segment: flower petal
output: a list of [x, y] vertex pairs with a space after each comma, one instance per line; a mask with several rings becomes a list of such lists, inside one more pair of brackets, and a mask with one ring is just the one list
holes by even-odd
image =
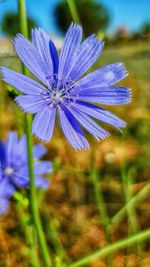
[[13, 175], [12, 179], [13, 183], [16, 187], [27, 187], [29, 184], [29, 172], [28, 167], [27, 165], [23, 165], [22, 167], [17, 170], [16, 171]]
[[72, 114], [82, 126], [98, 140], [101, 139], [103, 139], [109, 136], [109, 133], [106, 131], [101, 127], [87, 115], [83, 112], [81, 112], [72, 106], [72, 107], [69, 108], [69, 109]]
[[9, 84], [14, 87], [21, 92], [25, 94], [32, 95], [40, 95], [40, 93], [45, 89], [44, 87], [34, 80], [24, 75], [11, 70], [4, 67], [1, 67], [0, 70], [1, 71], [3, 76], [3, 80]]
[[80, 91], [78, 100], [85, 101], [93, 102], [101, 104], [112, 105], [120, 105], [129, 103], [131, 100], [131, 91], [129, 88], [118, 86], [119, 87], [111, 86], [109, 87], [103, 87], [105, 88], [98, 87], [90, 88], [83, 90]]
[[52, 59], [50, 53], [49, 47], [50, 39], [49, 35], [42, 29], [33, 29], [32, 32], [32, 42], [34, 46], [38, 51], [45, 65], [47, 75], [51, 75], [53, 74], [53, 70]]
[[27, 139], [26, 135], [23, 135], [18, 142], [17, 142], [15, 147], [13, 148], [15, 152], [15, 154], [13, 158], [14, 165], [16, 162], [19, 163], [19, 165], [23, 166], [28, 165], [28, 161], [27, 146]]
[[39, 111], [34, 118], [32, 126], [32, 130], [35, 135], [40, 139], [44, 141], [49, 141], [51, 139], [53, 132], [55, 121], [56, 113], [56, 109], [51, 109], [53, 110], [48, 109], [47, 105], [43, 110]]
[[118, 82], [123, 79], [128, 75], [123, 63], [113, 63], [115, 64], [110, 64], [99, 69], [87, 75], [81, 79], [78, 83], [78, 84], [81, 88], [81, 90], [84, 89], [92, 88], [96, 86], [99, 87], [107, 87], [112, 85]]
[[72, 114], [71, 114], [69, 110], [67, 110], [64, 106], [63, 109], [59, 109], [59, 115], [62, 129], [68, 141], [72, 147], [76, 150], [86, 149], [89, 148], [89, 145], [79, 125], [79, 124]]
[[40, 144], [36, 144], [33, 148], [33, 155], [35, 160], [36, 160], [42, 157], [46, 154], [47, 150], [44, 145]]
[[34, 166], [34, 170], [36, 175], [41, 175], [48, 174], [52, 172], [52, 163], [48, 161], [43, 161], [39, 162], [36, 162]]
[[57, 50], [53, 42], [50, 40], [49, 45], [50, 54], [52, 59], [53, 68], [53, 72], [54, 76], [56, 74], [58, 74], [59, 60]]
[[22, 96], [17, 96], [15, 99], [15, 101], [24, 112], [27, 112], [33, 114], [38, 112], [43, 108], [45, 107], [45, 103], [44, 102], [41, 98], [40, 96], [24, 95]]
[[49, 74], [47, 71], [47, 67], [43, 61], [39, 52], [34, 46], [34, 45], [25, 38], [20, 34], [18, 34], [15, 39], [14, 41], [14, 45], [17, 53], [20, 58], [22, 61], [37, 78], [44, 83], [46, 83], [46, 77], [50, 75]]
[[[16, 187], [28, 187], [29, 185], [29, 173], [28, 168], [29, 167], [25, 166], [21, 168], [20, 171], [16, 172], [13, 177], [13, 183], [14, 183]], [[35, 172], [35, 183], [36, 187], [43, 188], [47, 188], [48, 184], [48, 179], [38, 176], [40, 175], [40, 170], [39, 168], [35, 167], [35, 169], [37, 168], [36, 173], [37, 171], [37, 176]], [[41, 170], [41, 174], [45, 174], [43, 173], [45, 171], [46, 174], [47, 172], [48, 168], [48, 164], [47, 166], [47, 170], [45, 166], [45, 170], [44, 168], [45, 164], [43, 164], [43, 167], [42, 165], [41, 163], [41, 167], [43, 168], [43, 172]]]
[[5, 164], [6, 158], [6, 153], [5, 146], [1, 141], [0, 139], [0, 167], [2, 163], [2, 165]]
[[74, 104], [74, 107], [78, 109], [82, 112], [83, 112], [95, 118], [96, 119], [108, 124], [115, 126], [117, 128], [122, 128], [126, 126], [126, 123], [122, 120], [110, 112], [97, 106], [93, 105], [89, 103], [78, 101]]
[[81, 45], [78, 50], [78, 51], [75, 56], [74, 62], [71, 69], [69, 74], [71, 78], [71, 80], [75, 81], [76, 80], [84, 74], [95, 62], [103, 49], [104, 43], [100, 41], [93, 35], [89, 37], [81, 44]]
[[0, 161], [0, 163], [0, 183], [2, 180], [3, 176], [2, 165]]
[[15, 191], [15, 190], [14, 186], [10, 183], [10, 179], [9, 178], [5, 176], [0, 182], [0, 198], [10, 198], [13, 194]]
[[61, 50], [60, 56], [60, 60], [59, 67], [58, 76], [62, 78], [63, 82], [65, 80], [68, 75], [68, 71], [69, 72], [76, 57], [76, 54], [79, 48], [81, 42], [82, 36], [82, 30], [81, 26], [77, 25], [76, 25], [72, 23], [68, 30], [64, 40], [64, 42], [63, 46]]
[[[18, 172], [14, 175], [13, 179], [13, 183], [14, 183], [16, 187], [28, 187], [29, 185], [29, 176], [28, 169], [25, 167], [20, 170], [20, 172]], [[48, 184], [48, 180], [46, 178], [40, 177], [35, 175], [35, 183], [36, 187], [41, 188], [47, 188]]]
[[49, 180], [45, 178], [36, 176], [35, 179], [35, 184], [37, 188], [47, 189], [49, 185]]
[[[23, 135], [18, 141], [18, 136], [16, 132], [10, 132], [8, 135], [6, 147], [7, 155], [7, 164], [9, 165], [11, 163], [16, 164], [22, 165], [27, 164], [28, 157], [27, 156], [27, 142], [26, 135]], [[9, 153], [8, 151], [9, 149]]]
[[7, 198], [0, 198], [0, 215], [5, 214], [7, 212], [10, 205], [10, 204]]
[[17, 148], [16, 147], [18, 140], [17, 132], [13, 131], [15, 132], [9, 132], [7, 136], [6, 149], [6, 158], [8, 166], [11, 162], [12, 162], [14, 157], [15, 157], [16, 153], [16, 150], [13, 148]]

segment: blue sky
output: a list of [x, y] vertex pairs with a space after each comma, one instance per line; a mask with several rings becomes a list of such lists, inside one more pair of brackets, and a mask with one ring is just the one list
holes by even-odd
[[[140, 27], [141, 27], [143, 23], [150, 21], [150, 0], [96, 0], [103, 3], [108, 9], [111, 15], [111, 22], [108, 31], [110, 33], [114, 32], [117, 28], [121, 26], [125, 26], [129, 31], [136, 31]], [[53, 13], [54, 7], [59, 0], [26, 0], [27, 4], [28, 15], [34, 18], [38, 25], [46, 29], [50, 34], [60, 35], [60, 34], [56, 26]], [[0, 24], [3, 17], [8, 11], [17, 12], [17, 0], [4, 0], [0, 4]]]

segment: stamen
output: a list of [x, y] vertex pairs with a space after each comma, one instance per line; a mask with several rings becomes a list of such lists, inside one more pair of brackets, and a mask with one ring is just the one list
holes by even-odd
[[48, 84], [47, 89], [41, 92], [41, 96], [42, 100], [44, 100], [49, 109], [55, 108], [61, 105], [61, 104], [65, 105], [70, 106], [74, 103], [75, 103], [78, 97], [77, 91], [79, 89], [77, 85], [74, 81], [70, 80], [69, 80], [64, 84], [63, 85], [61, 81], [63, 80], [61, 76], [61, 80], [58, 76], [58, 75], [54, 75], [46, 78]]

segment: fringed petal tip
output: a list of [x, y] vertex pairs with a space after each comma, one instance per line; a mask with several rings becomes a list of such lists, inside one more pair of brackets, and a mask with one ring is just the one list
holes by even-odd
[[79, 24], [72, 22], [70, 25], [70, 26], [67, 31], [66, 36], [68, 32], [72, 31], [77, 30], [81, 31], [81, 34], [83, 32], [82, 28]]
[[99, 43], [99, 47], [100, 51], [102, 51], [104, 47], [105, 43], [105, 42], [101, 40], [94, 34], [90, 35], [86, 40], [85, 38], [85, 42], [87, 40], [89, 40], [89, 44], [92, 44], [93, 43], [98, 45]]
[[131, 102], [133, 97], [133, 93], [131, 92], [133, 92], [131, 88], [127, 89], [129, 90], [129, 104]]
[[130, 104], [132, 101], [133, 94], [132, 93], [132, 89], [130, 88], [126, 88], [128, 91], [127, 96], [123, 104]]
[[18, 98], [17, 96], [14, 100], [14, 101], [25, 114], [27, 113], [32, 114], [26, 110], [21, 104], [21, 103], [18, 99]]
[[23, 111], [31, 114], [35, 114], [42, 110], [45, 106], [45, 105], [41, 99], [40, 96], [32, 95], [20, 95], [15, 98], [15, 101]]
[[[114, 66], [116, 64], [117, 68], [117, 72], [120, 73], [120, 77], [123, 79], [127, 77], [129, 75], [126, 67], [124, 63], [120, 62], [120, 63], [114, 63]], [[112, 63], [111, 65], [113, 65]]]
[[22, 106], [19, 100], [18, 101], [18, 97], [17, 96], [14, 100], [14, 101], [24, 113], [28, 113]]
[[113, 128], [117, 129], [120, 133], [123, 133], [123, 129], [126, 128], [127, 124], [126, 122], [122, 120], [122, 125], [121, 123], [120, 127], [116, 126]]
[[15, 46], [15, 45], [19, 40], [23, 38], [24, 39], [25, 38], [21, 33], [17, 33], [13, 40], [12, 41], [13, 45]]
[[0, 74], [3, 74], [3, 72], [5, 68], [6, 67], [0, 66]]
[[[14, 100], [15, 102], [24, 113], [27, 114], [27, 113], [32, 114], [29, 112], [24, 108], [23, 107], [20, 102], [20, 101], [16, 99], [18, 98], [17, 96]], [[34, 114], [34, 113], [33, 112], [33, 114]]]
[[83, 151], [90, 150], [90, 146], [88, 142], [87, 146], [80, 148], [74, 148], [72, 145], [72, 148], [76, 151], [74, 152]]
[[35, 31], [43, 32], [47, 32], [45, 30], [40, 27], [36, 28], [38, 27], [36, 27], [32, 29], [31, 32], [37, 32]]
[[7, 84], [7, 82], [2, 72], [0, 70], [0, 80], [6, 82]]
[[99, 137], [92, 135], [98, 140], [96, 141], [100, 142], [108, 138], [109, 136], [110, 138], [110, 133], [108, 132], [106, 132], [105, 136], [101, 137]]
[[132, 89], [130, 88], [126, 88], [127, 92], [125, 93], [127, 94], [125, 98], [124, 96], [124, 102], [121, 104], [130, 104], [132, 101]]
[[100, 138], [100, 142], [101, 141], [109, 137], [110, 135], [110, 133], [108, 131], [105, 136]]
[[73, 149], [74, 149], [75, 152], [82, 151], [90, 150], [90, 146], [87, 140], [86, 141], [84, 144], [79, 144], [81, 145], [77, 144], [71, 144], [69, 141], [68, 139], [68, 141]]
[[6, 82], [7, 82], [7, 81], [6, 77], [5, 72], [7, 68], [6, 68], [2, 66], [0, 66], [0, 79]]
[[73, 22], [72, 21], [68, 30], [71, 28], [83, 28], [78, 24]]
[[122, 121], [122, 125], [119, 127], [115, 127], [121, 132], [122, 132], [122, 128], [125, 128], [127, 125], [128, 124], [124, 121]]
[[34, 132], [32, 128], [32, 132], [36, 139], [40, 142], [41, 142], [45, 144], [49, 142], [51, 140], [49, 139], [44, 139], [37, 135], [36, 131], [35, 130]]

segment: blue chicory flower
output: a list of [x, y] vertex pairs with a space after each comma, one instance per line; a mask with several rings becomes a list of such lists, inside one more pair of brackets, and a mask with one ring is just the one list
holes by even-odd
[[[9, 206], [9, 199], [14, 193], [18, 188], [24, 187], [28, 187], [29, 183], [29, 176], [28, 163], [26, 137], [24, 134], [19, 140], [16, 132], [9, 132], [6, 144], [5, 144], [0, 141], [0, 214], [5, 213]], [[46, 152], [46, 148], [42, 144], [38, 144], [33, 147], [34, 163], [35, 183], [36, 187], [46, 189], [48, 186], [48, 180], [42, 176], [51, 172], [52, 172], [52, 166], [51, 162], [45, 161], [38, 161]]]
[[55, 123], [56, 114], [56, 110], [58, 110], [61, 126], [65, 136], [73, 148], [77, 150], [89, 148], [89, 145], [80, 126], [84, 128], [97, 139], [100, 140], [109, 136], [109, 133], [97, 124], [93, 119], [112, 125], [119, 129], [125, 127], [126, 123], [108, 111], [91, 103], [110, 105], [122, 105], [130, 102], [131, 96], [130, 89], [120, 86], [113, 85], [127, 76], [126, 69], [122, 63], [115, 63], [102, 67], [91, 73], [83, 77], [83, 75], [95, 62], [103, 49], [104, 43], [99, 40], [93, 35], [90, 36], [81, 43], [82, 35], [82, 30], [81, 26], [72, 23], [65, 37], [64, 43], [59, 58], [55, 45], [44, 30], [40, 29], [36, 29], [32, 30], [32, 42], [29, 41], [20, 34], [17, 35], [14, 41], [14, 46], [19, 57], [32, 73], [40, 82], [40, 83], [28, 77], [3, 67], [1, 69], [3, 76], [3, 80], [16, 88], [26, 95], [16, 96], [16, 101], [23, 110], [32, 114], [36, 114], [33, 121], [32, 130], [35, 135], [40, 139], [46, 141], [50, 140], [52, 136]]

